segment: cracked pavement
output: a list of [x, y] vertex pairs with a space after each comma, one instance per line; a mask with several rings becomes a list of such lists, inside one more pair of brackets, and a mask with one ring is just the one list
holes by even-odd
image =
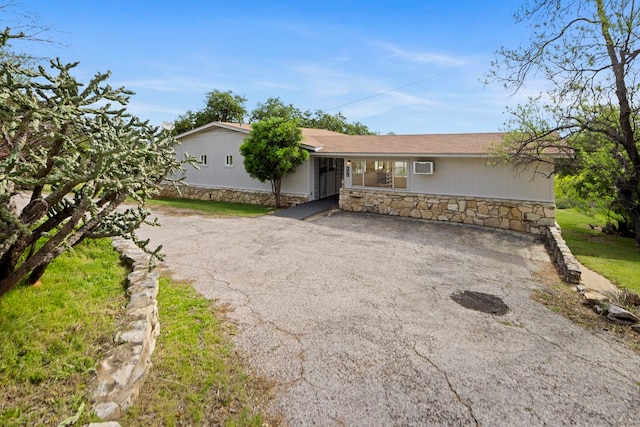
[[[275, 398], [266, 410], [290, 425], [570, 425], [640, 425], [640, 356], [605, 335], [587, 331], [529, 298], [542, 280], [558, 280], [542, 243], [531, 237], [513, 233], [404, 218], [342, 212], [305, 221], [267, 216], [252, 218], [209, 218], [198, 216], [173, 216], [155, 211], [163, 227], [143, 227], [139, 236], [151, 239], [151, 245], [162, 244], [167, 258], [165, 263], [176, 279], [189, 281], [203, 295], [226, 307], [228, 319], [238, 326], [234, 345], [257, 374], [277, 383]], [[500, 296], [510, 309], [505, 316], [496, 316], [467, 309], [455, 303], [449, 296], [468, 289]]]

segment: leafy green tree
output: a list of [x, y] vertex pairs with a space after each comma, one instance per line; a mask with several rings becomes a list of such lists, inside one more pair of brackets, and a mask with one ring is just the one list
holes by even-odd
[[[159, 256], [158, 250], [147, 250], [147, 242], [138, 241], [134, 231], [150, 214], [143, 206], [166, 175], [181, 170], [181, 164], [175, 158], [173, 147], [175, 141], [168, 132], [157, 129], [127, 114], [125, 108], [131, 93], [123, 88], [115, 89], [105, 83], [109, 74], [98, 74], [84, 86], [71, 74], [77, 63], [65, 64], [53, 59], [50, 72], [41, 66], [33, 71], [14, 61], [2, 61], [0, 68], [0, 297], [24, 279], [29, 283], [35, 283], [55, 257], [87, 238], [122, 236], [131, 239], [148, 252]], [[13, 37], [7, 29], [0, 37], [0, 49]], [[26, 206], [20, 211], [16, 208], [15, 197], [27, 198]], [[137, 206], [116, 210], [129, 197]]]
[[345, 134], [356, 135], [361, 135], [374, 134], [363, 124], [358, 122], [352, 123], [348, 122], [346, 117], [342, 113], [330, 114], [318, 109], [314, 114], [309, 111], [302, 111], [291, 104], [284, 104], [278, 97], [270, 98], [264, 103], [259, 103], [250, 115], [249, 122], [252, 123], [274, 117], [279, 117], [288, 120], [296, 120], [299, 126], [303, 128], [325, 129]]
[[588, 141], [593, 153], [606, 153], [616, 164], [611, 177], [603, 176], [598, 178], [604, 186], [609, 182], [613, 185], [617, 204], [633, 226], [637, 246], [640, 251], [640, 133], [636, 130], [640, 120], [640, 85], [637, 60], [640, 53], [640, 5], [634, 1], [620, 0], [532, 0], [523, 5], [516, 16], [517, 22], [529, 22], [533, 28], [530, 39], [524, 46], [516, 49], [501, 48], [487, 80], [500, 82], [513, 92], [518, 92], [526, 82], [535, 77], [545, 77], [548, 87], [537, 97], [511, 111], [511, 118], [506, 127], [514, 132], [502, 148], [508, 159], [518, 165], [527, 166], [540, 161], [551, 161], [547, 156], [549, 149], [572, 154]]
[[308, 118], [305, 122], [304, 127], [330, 130], [336, 132], [351, 135], [363, 135], [374, 134], [365, 125], [359, 122], [350, 123], [342, 113], [331, 114], [324, 112], [321, 110], [317, 110], [314, 115]]
[[230, 90], [224, 92], [216, 89], [206, 94], [206, 99], [204, 108], [195, 112], [188, 111], [176, 119], [175, 124], [174, 133], [179, 134], [216, 121], [225, 122], [242, 123], [248, 112], [244, 106], [247, 100], [245, 97], [235, 94]]
[[258, 103], [255, 109], [251, 113], [249, 119], [249, 123], [253, 123], [275, 117], [283, 118], [287, 120], [297, 120], [302, 124], [304, 120], [304, 115], [301, 110], [290, 104], [287, 105], [282, 102], [279, 97], [272, 97], [267, 99], [267, 101], [263, 103]]
[[244, 159], [245, 170], [254, 178], [262, 182], [269, 181], [276, 200], [276, 206], [281, 208], [281, 185], [283, 177], [294, 172], [297, 167], [309, 158], [309, 153], [301, 147], [302, 133], [295, 120], [289, 120], [278, 117], [273, 117], [253, 124], [251, 133], [240, 147], [240, 151]]

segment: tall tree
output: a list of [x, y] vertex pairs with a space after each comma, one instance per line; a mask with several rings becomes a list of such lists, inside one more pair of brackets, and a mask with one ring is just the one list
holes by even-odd
[[[97, 74], [86, 86], [76, 80], [72, 72], [77, 63], [67, 64], [55, 60], [50, 63], [51, 73], [41, 66], [34, 70], [25, 68], [15, 61], [2, 61], [0, 68], [0, 297], [26, 277], [28, 283], [36, 282], [53, 259], [86, 238], [95, 238], [119, 235], [132, 239], [146, 250], [147, 243], [136, 240], [135, 229], [149, 216], [143, 205], [167, 174], [178, 171], [181, 165], [175, 158], [173, 147], [175, 140], [165, 131], [154, 128], [127, 114], [125, 108], [131, 93], [122, 88], [115, 89], [105, 83], [109, 74]], [[26, 206], [19, 212], [12, 199], [18, 195], [29, 198]], [[116, 210], [126, 198], [136, 201], [136, 207]], [[7, 29], [0, 37], [0, 50], [12, 36]]]
[[[605, 149], [617, 165], [612, 179], [617, 200], [633, 226], [637, 246], [640, 251], [640, 134], [638, 129], [640, 108], [637, 58], [640, 54], [640, 6], [633, 0], [533, 0], [522, 6], [516, 17], [517, 22], [529, 22], [533, 28], [528, 44], [516, 49], [501, 48], [490, 72], [489, 80], [499, 81], [515, 93], [528, 81], [540, 75], [546, 79], [547, 89], [527, 104], [514, 109], [508, 127], [513, 133], [502, 148], [511, 162], [522, 165], [546, 159], [543, 153], [550, 148], [567, 152], [583, 149], [585, 141], [597, 148]], [[565, 138], [558, 141], [557, 134]]]
[[356, 135], [360, 135], [375, 134], [368, 127], [359, 122], [350, 123], [342, 113], [330, 114], [317, 109], [315, 113], [311, 113], [308, 109], [304, 112], [291, 104], [285, 104], [278, 97], [267, 99], [266, 103], [259, 103], [250, 115], [249, 122], [251, 123], [263, 120], [272, 117], [278, 117], [290, 120], [296, 120], [299, 126], [304, 128], [325, 129], [345, 134]]
[[216, 89], [206, 94], [205, 104], [204, 108], [195, 112], [189, 111], [177, 118], [175, 122], [174, 133], [179, 134], [215, 121], [225, 122], [242, 123], [247, 113], [245, 106], [247, 99], [240, 95], [234, 94], [232, 90], [222, 91]]
[[273, 117], [253, 124], [251, 133], [240, 147], [240, 151], [244, 159], [245, 170], [254, 178], [262, 182], [269, 181], [276, 200], [276, 206], [281, 208], [281, 185], [283, 177], [294, 172], [297, 167], [309, 158], [309, 153], [301, 147], [302, 133], [295, 120], [289, 120], [278, 117]]
[[264, 103], [258, 103], [255, 109], [250, 113], [249, 122], [252, 123], [268, 119], [268, 118], [277, 117], [283, 118], [287, 120], [297, 120], [301, 122], [303, 121], [304, 115], [301, 110], [300, 110], [291, 104], [286, 104], [278, 97], [272, 97], [267, 99]]

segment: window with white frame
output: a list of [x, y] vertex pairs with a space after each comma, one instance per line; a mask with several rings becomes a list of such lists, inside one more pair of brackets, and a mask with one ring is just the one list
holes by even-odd
[[234, 156], [232, 155], [226, 155], [225, 158], [225, 167], [233, 167], [234, 165]]
[[353, 162], [352, 187], [383, 187], [395, 189], [407, 189], [407, 161], [373, 160], [356, 160]]
[[207, 155], [205, 154], [201, 154], [200, 157], [199, 163], [202, 165], [207, 165]]

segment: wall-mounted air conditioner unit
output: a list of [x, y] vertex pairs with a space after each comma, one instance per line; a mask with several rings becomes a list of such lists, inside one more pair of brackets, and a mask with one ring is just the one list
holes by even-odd
[[434, 162], [430, 161], [416, 161], [414, 162], [413, 163], [413, 168], [414, 174], [421, 174], [430, 175], [434, 173]]

